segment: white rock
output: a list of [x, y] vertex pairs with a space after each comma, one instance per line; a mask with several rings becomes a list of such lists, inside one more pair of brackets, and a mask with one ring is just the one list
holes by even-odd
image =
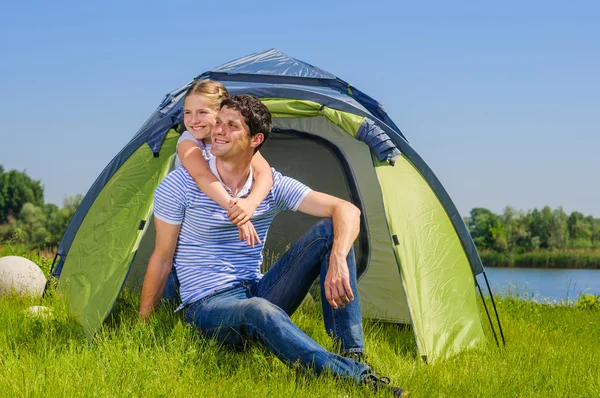
[[26, 311], [28, 315], [37, 316], [43, 318], [52, 317], [53, 313], [53, 309], [48, 307], [42, 306], [31, 306], [33, 307], [29, 307]]
[[17, 256], [7, 256], [0, 258], [0, 295], [4, 295], [9, 293], [13, 290], [19, 294], [25, 295], [42, 296], [47, 280], [40, 268], [33, 262], [25, 258]]

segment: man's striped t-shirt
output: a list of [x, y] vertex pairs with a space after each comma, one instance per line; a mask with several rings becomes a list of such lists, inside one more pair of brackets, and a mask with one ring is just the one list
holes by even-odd
[[[273, 186], [269, 194], [256, 210], [251, 220], [263, 244], [255, 244], [254, 249], [239, 239], [238, 228], [229, 221], [227, 211], [212, 200], [197, 187], [193, 179], [183, 167], [179, 167], [165, 178], [155, 191], [154, 206], [154, 214], [156, 218], [167, 223], [181, 226], [173, 261], [180, 283], [181, 307], [207, 296], [217, 290], [236, 285], [242, 281], [255, 280], [261, 278], [260, 267], [262, 260], [262, 251], [269, 227], [277, 213], [286, 210], [296, 211], [304, 198], [311, 190], [305, 185], [272, 169], [273, 175]], [[216, 157], [209, 161], [210, 168], [220, 181], [216, 166]], [[252, 180], [251, 174], [249, 180], [241, 193], [243, 198], [248, 195]]]

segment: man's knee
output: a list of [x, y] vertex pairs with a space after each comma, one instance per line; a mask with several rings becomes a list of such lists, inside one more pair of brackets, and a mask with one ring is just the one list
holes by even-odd
[[331, 218], [325, 218], [320, 220], [313, 226], [316, 230], [318, 236], [327, 238], [330, 243], [334, 242], [333, 241], [333, 223]]
[[266, 299], [255, 297], [246, 300], [246, 320], [252, 323], [257, 322], [265, 322], [268, 324], [287, 318], [289, 318], [285, 312], [280, 308]]

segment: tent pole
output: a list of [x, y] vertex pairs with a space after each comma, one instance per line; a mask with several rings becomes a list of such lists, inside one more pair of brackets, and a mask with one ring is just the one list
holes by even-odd
[[59, 255], [57, 249], [57, 253], [56, 253], [51, 266], [50, 270], [50, 274], [51, 276], [53, 272], [55, 267], [56, 261]]
[[495, 313], [500, 333], [502, 338], [503, 343], [504, 347], [506, 345], [505, 340], [505, 339], [501, 325], [498, 312], [495, 303], [491, 289], [485, 271], [483, 271], [484, 279], [485, 279], [489, 294], [490, 294], [491, 299]]
[[483, 305], [489, 321], [497, 346], [499, 347], [499, 343], [495, 329], [495, 328], [491, 319], [490, 314], [487, 307], [481, 288], [475, 277], [475, 279], [476, 285], [479, 291], [481, 299], [482, 299]]
[[51, 277], [52, 279], [52, 274], [54, 270], [57, 258], [59, 257], [58, 250], [54, 258], [50, 269], [49, 276], [49, 277], [45, 285], [44, 290], [42, 294], [42, 298], [44, 298], [45, 295], [49, 286], [50, 280]]

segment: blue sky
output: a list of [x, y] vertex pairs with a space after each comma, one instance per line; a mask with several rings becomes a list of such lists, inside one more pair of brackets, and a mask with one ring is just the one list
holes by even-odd
[[0, 5], [0, 163], [7, 169], [23, 170], [44, 183], [46, 201], [61, 204], [64, 196], [85, 193], [96, 177], [152, 113], [166, 93], [213, 67], [245, 55], [272, 47], [331, 72], [380, 101], [420, 155], [434, 171], [464, 216], [474, 207], [485, 207], [499, 213], [507, 204], [523, 210], [549, 205], [600, 217], [599, 151], [600, 133], [600, 3], [594, 1], [418, 2], [395, 1], [285, 2], [158, 2], [105, 1], [91, 6], [80, 2], [20, 1]]

